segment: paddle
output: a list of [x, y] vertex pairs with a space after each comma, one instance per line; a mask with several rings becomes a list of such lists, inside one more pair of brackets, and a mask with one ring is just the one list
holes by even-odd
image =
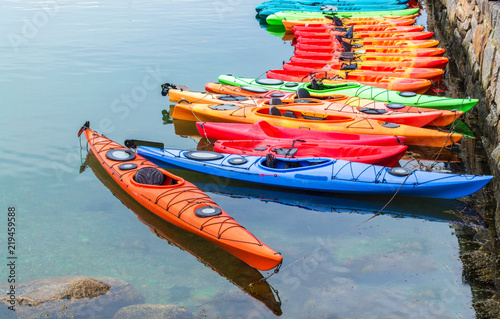
[[163, 149], [164, 148], [164, 144], [162, 143], [150, 141], [138, 140], [131, 139], [127, 139], [124, 143], [125, 146], [130, 149], [134, 149], [138, 147], [139, 146], [148, 146], [156, 148]]
[[325, 18], [331, 19], [335, 26], [343, 26], [343, 23], [341, 19], [334, 15], [330, 16], [325, 14]]
[[350, 28], [349, 28], [344, 36], [344, 38], [348, 39], [352, 39], [353, 37], [353, 31], [354, 25], [351, 25]]
[[471, 129], [466, 123], [459, 119], [457, 119], [450, 125], [448, 127], [449, 130], [454, 133], [458, 133], [466, 137], [475, 139], [475, 135]]
[[294, 148], [295, 141], [296, 142], [305, 142], [307, 141], [303, 140], [295, 139], [297, 140], [293, 140], [292, 144], [290, 149], [288, 149], [284, 157], [287, 158], [288, 154], [289, 156], [291, 152]]

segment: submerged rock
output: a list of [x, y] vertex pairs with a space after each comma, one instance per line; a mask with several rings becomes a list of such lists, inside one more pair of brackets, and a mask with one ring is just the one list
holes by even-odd
[[[49, 317], [54, 318], [75, 318], [112, 317], [120, 308], [143, 302], [142, 296], [128, 283], [120, 279], [108, 277], [101, 277], [89, 278], [73, 276], [54, 277], [30, 281], [16, 286], [16, 313], [19, 318]], [[1, 298], [0, 300], [7, 304], [7, 298]], [[1, 289], [5, 291], [7, 289], [4, 285]]]
[[179, 306], [173, 305], [166, 305], [144, 304], [136, 305], [125, 307], [121, 309], [115, 314], [114, 319], [133, 319], [137, 318], [160, 319], [168, 318], [171, 319], [184, 319], [193, 318], [193, 315], [187, 308]]
[[477, 318], [478, 319], [499, 318], [500, 314], [500, 301], [496, 299], [485, 299], [487, 300], [482, 300], [474, 303], [474, 308], [476, 309], [477, 313], [476, 319]]

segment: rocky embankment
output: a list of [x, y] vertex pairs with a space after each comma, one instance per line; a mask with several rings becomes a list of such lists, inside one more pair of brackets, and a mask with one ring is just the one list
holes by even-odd
[[480, 101], [476, 107], [465, 115], [466, 123], [476, 132], [477, 140], [465, 140], [462, 144], [463, 159], [468, 171], [477, 174], [492, 174], [497, 176], [486, 190], [468, 198], [468, 203], [485, 219], [488, 230], [457, 229], [457, 235], [462, 248], [461, 257], [464, 264], [464, 279], [471, 284], [477, 318], [500, 318], [500, 208], [498, 204], [500, 168], [500, 136], [499, 132], [500, 82], [499, 76], [500, 62], [500, 2], [484, 0], [439, 0], [427, 2], [429, 29], [437, 34], [437, 37], [446, 48], [450, 63], [448, 67], [447, 81], [455, 88], [454, 93], [457, 97], [467, 97], [478, 98]]

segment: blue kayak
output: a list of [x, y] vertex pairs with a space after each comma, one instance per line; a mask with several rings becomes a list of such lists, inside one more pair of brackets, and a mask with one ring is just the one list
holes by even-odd
[[445, 198], [457, 198], [469, 195], [484, 187], [494, 176], [486, 176], [462, 175], [447, 173], [415, 171], [400, 167], [393, 168], [326, 158], [279, 158], [251, 156], [245, 156], [204, 151], [189, 151], [141, 146], [136, 149], [138, 154], [160, 165], [165, 164], [222, 177], [266, 185], [322, 192], [327, 192], [377, 194], [386, 194], [391, 195], [396, 193], [400, 195]]
[[346, 4], [326, 5], [322, 6], [302, 5], [296, 5], [292, 4], [286, 5], [275, 5], [266, 7], [259, 11], [258, 14], [261, 19], [263, 19], [270, 15], [274, 14], [281, 11], [293, 11], [316, 12], [353, 12], [376, 11], [389, 11], [402, 10], [407, 8], [407, 4], [360, 4], [354, 3], [356, 4]]
[[267, 7], [273, 6], [288, 5], [314, 5], [318, 6], [327, 5], [334, 5], [332, 6], [341, 5], [355, 4], [358, 5], [374, 5], [379, 4], [384, 5], [403, 4], [407, 4], [410, 0], [301, 0], [297, 1], [289, 0], [272, 0], [263, 2], [256, 6], [255, 10], [258, 12]]

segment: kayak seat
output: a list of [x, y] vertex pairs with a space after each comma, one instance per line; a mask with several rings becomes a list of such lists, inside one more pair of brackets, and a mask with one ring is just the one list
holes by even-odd
[[297, 118], [294, 113], [294, 112], [289, 110], [287, 111], [283, 114], [284, 117], [293, 118]]
[[165, 175], [158, 169], [154, 167], [143, 167], [136, 171], [135, 175], [134, 176], [134, 180], [138, 183], [146, 185], [162, 185], [165, 181]]
[[285, 148], [274, 148], [271, 150], [277, 153], [275, 154], [282, 155], [286, 155], [292, 157], [297, 153], [298, 149], [296, 148], [291, 149]]
[[275, 156], [271, 153], [267, 153], [269, 154], [266, 154], [265, 165], [266, 166], [270, 168], [275, 168], [276, 164], [277, 161]]
[[269, 100], [269, 104], [272, 105], [283, 105], [283, 103], [281, 99], [277, 98], [272, 98]]
[[269, 108], [269, 114], [275, 116], [280, 116], [282, 115], [278, 108], [274, 106]]
[[299, 167], [301, 166], [297, 163], [295, 162], [287, 162], [284, 166], [283, 168], [286, 169], [294, 168]]
[[297, 98], [302, 99], [306, 99], [311, 98], [311, 96], [308, 90], [304, 88], [299, 88], [296, 93], [297, 97]]

